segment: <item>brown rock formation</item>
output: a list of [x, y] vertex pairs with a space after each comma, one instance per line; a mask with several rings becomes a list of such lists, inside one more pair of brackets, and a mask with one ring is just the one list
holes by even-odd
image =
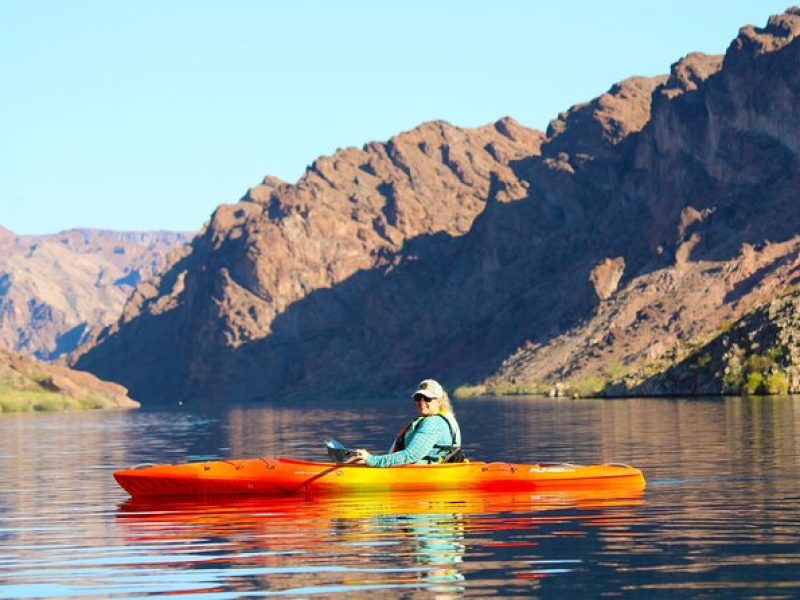
[[719, 71], [722, 65], [723, 56], [715, 55], [708, 55], [701, 53], [691, 53], [672, 66], [670, 75], [666, 80], [665, 85], [659, 90], [660, 94], [669, 99], [673, 98], [686, 92], [697, 90], [705, 80]]
[[609, 388], [605, 393], [616, 395], [681, 395], [704, 394], [773, 394], [800, 393], [800, 292], [795, 288], [756, 308], [734, 323], [726, 322], [722, 324], [722, 332], [701, 347], [693, 351], [685, 358], [662, 372], [641, 381], [629, 376], [620, 384]]
[[140, 404], [129, 397], [126, 389], [121, 385], [101, 380], [92, 374], [71, 369], [64, 366], [45, 363], [17, 353], [0, 350], [0, 412], [12, 412], [16, 411], [114, 408], [138, 408]]
[[601, 300], [609, 299], [617, 289], [619, 282], [624, 274], [625, 262], [623, 257], [618, 257], [614, 259], [607, 258], [593, 269], [590, 274], [590, 279], [597, 295]]
[[167, 254], [177, 246], [188, 243], [188, 234], [165, 232], [120, 232], [97, 230], [71, 230], [52, 235], [18, 236], [3, 228], [0, 232], [0, 346], [50, 360], [71, 351], [95, 328], [116, 320], [128, 295], [142, 279], [146, 279], [165, 268]]
[[[516, 177], [510, 163], [538, 151], [543, 135], [506, 118], [492, 125], [467, 131], [442, 122], [427, 123], [384, 144], [368, 143], [362, 150], [350, 148], [317, 160], [295, 186], [271, 178], [249, 191], [240, 204], [219, 207], [187, 255], [157, 281], [139, 287], [125, 308], [122, 321], [104, 333], [95, 350], [78, 360], [81, 366], [112, 378], [123, 378], [148, 397], [189, 398], [212, 391], [238, 398], [258, 396], [290, 386], [336, 386], [325, 369], [316, 366], [334, 356], [333, 363], [345, 368], [344, 358], [365, 376], [386, 377], [367, 364], [383, 320], [389, 326], [416, 327], [418, 307], [438, 300], [436, 269], [406, 284], [407, 266], [416, 271], [430, 249], [447, 247], [465, 235], [488, 203], [503, 206], [525, 197], [527, 184]], [[105, 351], [126, 353], [138, 365], [134, 370], [95, 361], [101, 348]], [[385, 301], [376, 295], [381, 283], [392, 281], [407, 289], [380, 291], [393, 296]], [[366, 333], [350, 321], [372, 311]], [[350, 334], [368, 338], [342, 352]], [[495, 271], [490, 259], [482, 269], [489, 275]], [[414, 351], [398, 348], [397, 353], [414, 355]], [[312, 354], [300, 358], [307, 347]], [[248, 372], [255, 369], [257, 382]]]
[[[787, 42], [800, 27], [800, 17], [792, 12], [771, 19], [767, 30], [743, 28], [721, 63], [713, 57], [703, 57], [704, 68], [698, 67], [698, 55], [688, 56], [689, 66], [677, 62], [667, 83], [654, 94], [652, 121], [637, 135], [603, 218], [596, 226], [600, 231], [630, 238], [619, 253], [626, 258], [626, 279], [613, 302], [599, 306], [587, 322], [571, 328], [546, 344], [520, 348], [490, 381], [498, 385], [525, 387], [534, 383], [567, 380], [582, 393], [588, 380], [599, 377], [602, 385], [629, 372], [641, 373], [666, 367], [690, 351], [685, 345], [713, 336], [723, 321], [734, 320], [756, 305], [768, 300], [796, 278], [799, 224], [795, 211], [800, 123], [790, 105], [798, 101], [799, 44]], [[781, 38], [771, 42], [765, 31]]]
[[771, 19], [766, 29], [744, 27], [723, 58], [692, 54], [675, 64], [669, 77], [627, 79], [594, 101], [573, 107], [552, 123], [545, 137], [508, 119], [471, 131], [431, 122], [384, 143], [344, 150], [315, 162], [295, 186], [268, 177], [237, 205], [220, 207], [188, 253], [159, 279], [137, 289], [122, 318], [78, 358], [79, 366], [124, 383], [145, 400], [242, 399], [297, 392], [343, 394], [403, 389], [416, 379], [433, 374], [450, 383], [483, 382], [500, 389], [524, 389], [601, 377], [616, 378], [652, 362], [677, 360], [690, 340], [710, 337], [723, 319], [735, 319], [795, 279], [800, 222], [795, 206], [799, 187], [800, 105], [800, 14], [792, 10]]

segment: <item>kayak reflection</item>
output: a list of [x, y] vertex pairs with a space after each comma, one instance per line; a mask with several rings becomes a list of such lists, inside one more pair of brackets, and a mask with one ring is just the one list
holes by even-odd
[[118, 507], [118, 522], [128, 545], [157, 546], [163, 568], [192, 570], [200, 589], [271, 590], [282, 593], [323, 593], [330, 588], [342, 591], [415, 588], [428, 590], [443, 598], [464, 591], [468, 556], [474, 569], [489, 550], [537, 551], [531, 535], [558, 522], [579, 520], [588, 528], [620, 530], [636, 520], [635, 509], [644, 502], [642, 493], [625, 488], [618, 490], [557, 492], [544, 494], [475, 493], [453, 492], [435, 494], [401, 493], [359, 496], [336, 499], [326, 497], [300, 498], [219, 497], [194, 500], [130, 500]]

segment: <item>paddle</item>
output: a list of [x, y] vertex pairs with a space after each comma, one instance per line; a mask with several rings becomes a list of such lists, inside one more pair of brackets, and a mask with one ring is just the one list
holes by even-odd
[[354, 451], [349, 449], [335, 439], [330, 439], [325, 442], [328, 456], [337, 463], [341, 464], [346, 462], [355, 455]]

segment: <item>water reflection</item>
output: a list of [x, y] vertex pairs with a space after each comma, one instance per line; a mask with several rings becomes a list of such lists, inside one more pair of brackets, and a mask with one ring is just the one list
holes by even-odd
[[[119, 508], [118, 521], [126, 544], [193, 548], [191, 561], [184, 555], [172, 568], [202, 570], [207, 590], [216, 585], [241, 592], [260, 590], [298, 594], [340, 586], [353, 590], [419, 587], [445, 598], [462, 593], [468, 576], [499, 567], [495, 560], [474, 560], [491, 556], [485, 550], [535, 552], [536, 539], [550, 527], [580, 520], [581, 535], [604, 539], [599, 530], [623, 531], [635, 520], [635, 508], [643, 503], [641, 494], [630, 495], [628, 490], [601, 493], [585, 492], [541, 495], [519, 494], [439, 494], [434, 498], [419, 494], [398, 494], [337, 499], [287, 498], [280, 499], [228, 498], [199, 502], [158, 502], [128, 501]], [[553, 561], [537, 569], [527, 561], [506, 565], [520, 570], [521, 580], [530, 581], [569, 567]], [[467, 551], [480, 550], [465, 564]]]
[[344, 501], [305, 499], [274, 501], [229, 499], [192, 505], [132, 504], [110, 476], [114, 469], [140, 463], [283, 454], [312, 460], [324, 458], [323, 438], [331, 436], [381, 451], [408, 416], [408, 407], [404, 404], [249, 406], [204, 413], [147, 410], [115, 413], [0, 415], [0, 598], [92, 596], [107, 597], [154, 593], [191, 593], [221, 598], [243, 595], [347, 596], [387, 593], [394, 595], [595, 597], [606, 595], [800, 596], [800, 398], [759, 398], [587, 401], [514, 398], [467, 400], [456, 405], [469, 455], [511, 461], [628, 462], [644, 469], [649, 484], [644, 496], [629, 498], [512, 495], [363, 498]]

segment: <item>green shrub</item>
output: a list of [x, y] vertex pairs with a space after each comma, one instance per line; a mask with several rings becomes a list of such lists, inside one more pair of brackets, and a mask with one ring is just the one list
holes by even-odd
[[41, 373], [26, 374], [24, 379], [0, 378], [0, 413], [31, 411], [60, 411], [78, 409], [86, 410], [91, 409], [114, 408], [117, 404], [113, 399], [96, 392], [90, 392], [76, 399], [64, 394], [43, 387], [39, 384], [48, 378]]
[[705, 367], [711, 363], [713, 358], [710, 352], [707, 352], [700, 356], [699, 356], [696, 363], [698, 367]]
[[785, 349], [781, 346], [774, 346], [765, 353], [774, 363], [781, 361], [784, 357], [785, 353]]
[[723, 382], [726, 389], [725, 391], [740, 393], [744, 383], [744, 379], [743, 372], [738, 367], [730, 370], [723, 377]]
[[783, 358], [785, 351], [782, 346], [774, 346], [762, 354], [752, 354], [745, 360], [743, 368], [737, 372], [732, 371], [725, 376], [724, 383], [734, 390], [738, 381], [742, 393], [749, 394], [788, 394], [789, 384], [786, 374], [780, 371], [773, 373], [779, 361]]
[[50, 412], [57, 411], [62, 411], [67, 408], [68, 402], [62, 397], [56, 394], [50, 396], [46, 396], [33, 400], [31, 407], [35, 411], [46, 411]]
[[0, 394], [0, 413], [5, 413], [20, 412], [29, 410], [29, 402], [21, 398], [12, 396], [5, 394]]
[[75, 404], [79, 408], [89, 410], [101, 409], [110, 407], [112, 403], [107, 399], [93, 394], [89, 394], [78, 399]]
[[766, 389], [769, 394], [788, 394], [789, 390], [789, 382], [785, 373], [781, 371], [769, 374], [766, 378], [765, 385]]
[[765, 354], [765, 355], [754, 354], [749, 356], [746, 362], [746, 370], [749, 372], [757, 372], [762, 373], [770, 369], [775, 363], [773, 359], [769, 355]]
[[624, 364], [622, 361], [617, 360], [611, 362], [603, 368], [603, 372], [607, 375], [608, 379], [614, 381], [622, 379], [630, 371], [630, 367]]
[[538, 383], [534, 383], [514, 384], [506, 382], [492, 383], [486, 387], [485, 393], [496, 395], [532, 395], [541, 394], [546, 391], [546, 386]]
[[487, 394], [487, 388], [483, 385], [461, 385], [456, 388], [453, 393], [455, 398], [470, 398]]
[[592, 397], [601, 396], [607, 387], [609, 383], [608, 379], [600, 375], [594, 375], [572, 382], [568, 382], [567, 386], [567, 390], [570, 395], [576, 395], [580, 397]]
[[34, 411], [49, 412], [76, 409], [93, 409], [110, 408], [114, 406], [114, 402], [100, 395], [90, 394], [77, 400], [65, 395], [45, 390], [0, 388], [0, 412], [8, 413], [13, 412]]
[[764, 379], [763, 375], [759, 372], [750, 372], [747, 376], [744, 386], [744, 392], [749, 395], [757, 394], [761, 388]]

